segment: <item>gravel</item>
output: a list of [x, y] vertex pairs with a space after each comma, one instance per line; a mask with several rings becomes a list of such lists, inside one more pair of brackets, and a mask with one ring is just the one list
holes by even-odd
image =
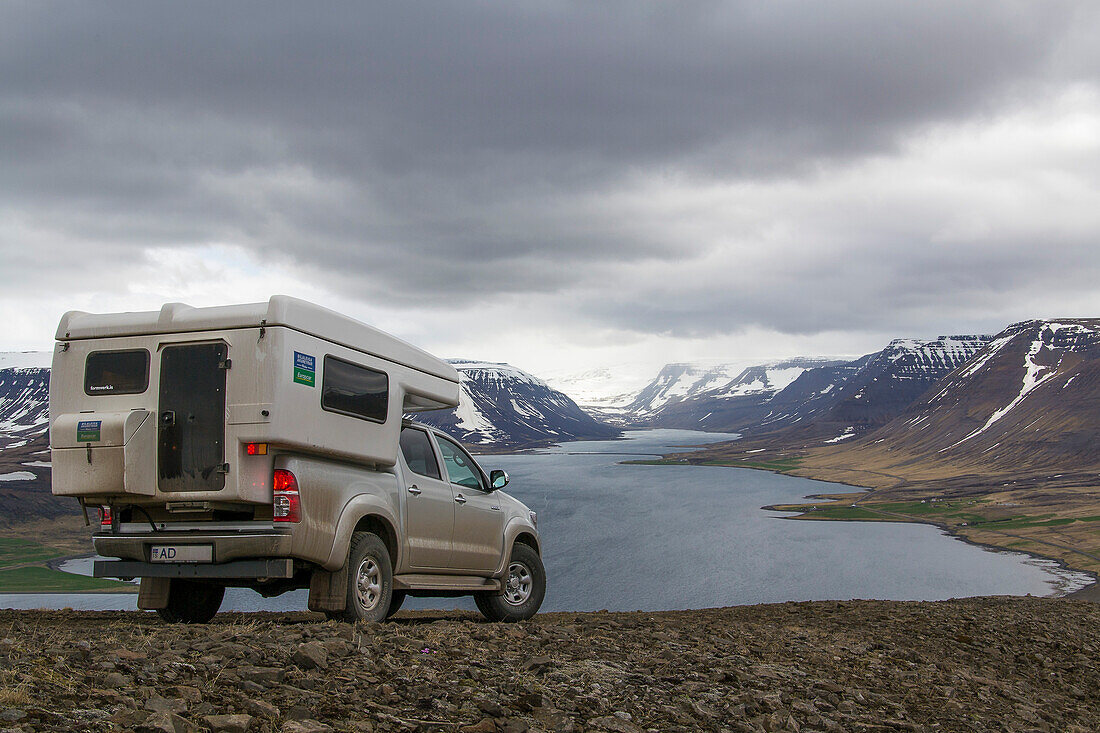
[[662, 613], [555, 613], [515, 625], [491, 624], [464, 612], [407, 612], [388, 624], [348, 625], [305, 613], [222, 614], [210, 625], [167, 625], [154, 615], [132, 612], [0, 611], [0, 731], [132, 730], [177, 733], [188, 731], [321, 733], [325, 731], [464, 731], [468, 733], [695, 731], [1100, 731], [1100, 604], [1057, 599], [984, 598], [934, 602], [810, 602]]

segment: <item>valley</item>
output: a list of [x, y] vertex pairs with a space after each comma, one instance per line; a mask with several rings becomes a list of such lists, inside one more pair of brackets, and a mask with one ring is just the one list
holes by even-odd
[[802, 512], [805, 519], [929, 522], [972, 542], [1054, 558], [1074, 568], [1100, 573], [1100, 423], [1100, 333], [1095, 319], [1073, 319], [1053, 322], [1033, 321], [1012, 325], [878, 429], [832, 445], [813, 440], [813, 426], [769, 434], [750, 435], [739, 441], [713, 446], [696, 453], [667, 456], [669, 462], [757, 468], [864, 487], [871, 491], [834, 496], [810, 503], [784, 505], [776, 509]]

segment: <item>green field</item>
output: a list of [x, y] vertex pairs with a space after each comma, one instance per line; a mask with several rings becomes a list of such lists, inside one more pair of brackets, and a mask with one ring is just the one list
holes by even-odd
[[806, 512], [802, 517], [809, 519], [834, 520], [876, 520], [880, 521], [889, 518], [859, 507], [839, 506], [814, 509], [804, 508]]
[[61, 551], [27, 540], [11, 538], [0, 538], [0, 568], [6, 568], [15, 565], [41, 562], [63, 556]]
[[28, 540], [13, 538], [0, 538], [0, 593], [11, 592], [69, 592], [92, 591], [134, 591], [134, 586], [116, 581], [88, 577], [54, 570], [45, 566], [46, 561], [65, 556], [65, 552]]
[[135, 591], [136, 586], [116, 581], [90, 577], [53, 570], [38, 564], [14, 569], [0, 570], [0, 592], [42, 592], [119, 591]]

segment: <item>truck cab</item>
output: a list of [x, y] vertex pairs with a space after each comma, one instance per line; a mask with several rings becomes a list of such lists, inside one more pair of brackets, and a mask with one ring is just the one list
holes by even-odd
[[208, 621], [218, 610], [226, 586], [250, 587], [267, 596], [309, 587], [309, 608], [347, 620], [382, 620], [396, 611], [408, 595], [472, 595], [483, 613], [496, 620], [520, 620], [537, 612], [546, 586], [535, 513], [502, 491], [508, 480], [502, 470], [486, 474], [457, 440], [406, 418], [408, 414], [458, 405], [458, 374], [450, 365], [394, 337], [336, 313], [283, 295], [266, 303], [203, 309], [168, 303], [159, 312], [114, 314], [67, 313], [58, 327], [50, 394], [53, 494], [72, 497], [99, 515], [92, 542], [101, 556], [117, 559], [96, 562], [94, 572], [98, 577], [142, 578], [138, 604], [172, 621]]

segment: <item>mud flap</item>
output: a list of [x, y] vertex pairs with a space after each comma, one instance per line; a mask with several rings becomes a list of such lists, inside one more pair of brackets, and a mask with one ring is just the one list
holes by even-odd
[[319, 569], [313, 571], [311, 576], [308, 603], [308, 610], [318, 612], [337, 612], [344, 611], [346, 607], [348, 590], [347, 586], [348, 578], [347, 563], [341, 569], [335, 572], [330, 572]]
[[170, 578], [164, 577], [141, 577], [137, 605], [140, 610], [158, 610], [163, 609], [167, 606], [170, 586]]

